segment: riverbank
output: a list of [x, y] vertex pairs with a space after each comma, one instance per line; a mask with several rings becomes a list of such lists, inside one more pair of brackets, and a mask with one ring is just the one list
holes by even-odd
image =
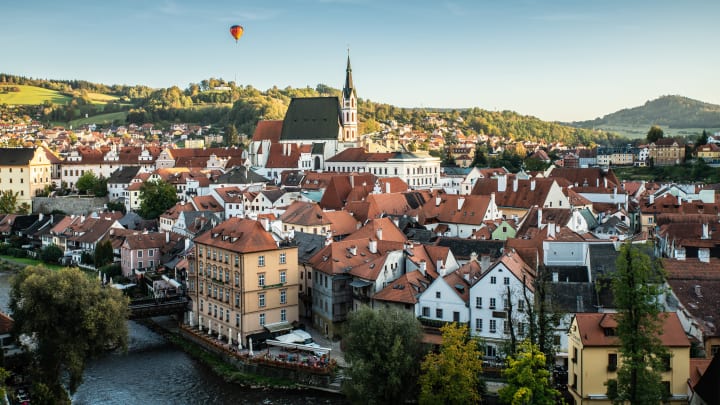
[[174, 320], [168, 318], [169, 322], [160, 322], [150, 318], [138, 322], [162, 336], [177, 348], [182, 350], [188, 355], [207, 366], [217, 375], [227, 382], [235, 384], [245, 388], [261, 391], [280, 391], [299, 394], [311, 392], [325, 396], [333, 403], [346, 403], [346, 398], [340, 393], [339, 386], [333, 387], [333, 376], [331, 372], [324, 372], [316, 374], [301, 370], [296, 367], [290, 368], [283, 368], [276, 365], [264, 364], [265, 360], [261, 357], [251, 361], [235, 352], [214, 344], [210, 344], [192, 331], [185, 327], [178, 327]]

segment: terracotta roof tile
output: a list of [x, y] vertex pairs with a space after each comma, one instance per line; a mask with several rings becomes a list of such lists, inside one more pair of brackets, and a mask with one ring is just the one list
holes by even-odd
[[258, 121], [257, 125], [253, 134], [252, 141], [256, 141], [269, 140], [273, 143], [278, 143], [280, 139], [282, 128], [283, 120], [262, 120]]
[[195, 238], [196, 243], [208, 245], [240, 253], [248, 253], [271, 250], [277, 249], [277, 245], [271, 234], [264, 229], [263, 225], [257, 221], [243, 218], [234, 217], [225, 221], [208, 231]]
[[[617, 336], [606, 336], [601, 323], [610, 321], [604, 321], [605, 317], [615, 318], [615, 314], [605, 313], [577, 313], [575, 316], [578, 326], [578, 331], [584, 346], [619, 346], [619, 342]], [[661, 313], [660, 317], [663, 322], [662, 331], [660, 338], [663, 345], [669, 347], [690, 347], [690, 343], [685, 333], [678, 317], [676, 313], [666, 313]]]

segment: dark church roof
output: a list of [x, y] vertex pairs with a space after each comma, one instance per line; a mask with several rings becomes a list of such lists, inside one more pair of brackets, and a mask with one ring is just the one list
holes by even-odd
[[35, 148], [0, 148], [0, 165], [7, 166], [23, 166], [28, 165], [33, 158], [35, 153]]
[[280, 140], [337, 140], [338, 138], [341, 126], [340, 119], [340, 105], [337, 97], [311, 97], [309, 98], [293, 98], [291, 101], [284, 119]]

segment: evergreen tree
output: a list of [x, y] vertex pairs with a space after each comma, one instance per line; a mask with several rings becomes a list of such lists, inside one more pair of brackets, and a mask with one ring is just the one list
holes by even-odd
[[669, 355], [658, 337], [662, 332], [661, 305], [657, 298], [662, 292], [658, 270], [654, 268], [649, 256], [630, 243], [624, 243], [616, 262], [617, 271], [612, 275], [612, 290], [617, 313], [617, 333], [620, 344], [620, 353], [622, 361], [617, 374], [618, 378], [608, 382], [608, 396], [615, 404], [654, 405], [662, 402], [666, 394], [661, 379], [661, 373], [664, 369], [664, 360]]

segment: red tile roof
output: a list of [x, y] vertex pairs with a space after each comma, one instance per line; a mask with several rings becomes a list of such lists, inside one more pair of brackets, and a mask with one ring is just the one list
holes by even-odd
[[195, 238], [196, 243], [213, 246], [224, 249], [240, 253], [250, 253], [277, 249], [277, 245], [271, 234], [264, 229], [263, 225], [257, 221], [243, 218], [234, 217], [225, 221], [208, 231]]
[[[616, 314], [608, 313], [577, 313], [575, 317], [578, 327], [578, 331], [582, 341], [583, 346], [619, 346], [619, 341], [617, 336], [606, 336], [604, 329], [601, 325], [610, 321], [605, 321], [606, 317], [614, 318]], [[663, 323], [661, 330], [660, 340], [665, 347], [690, 347], [690, 343], [685, 333], [678, 317], [676, 313], [666, 313], [661, 313], [660, 318]]]
[[257, 123], [252, 139], [252, 141], [256, 141], [269, 140], [273, 143], [277, 143], [279, 142], [282, 129], [283, 120], [262, 120]]
[[413, 305], [417, 303], [419, 294], [426, 289], [430, 282], [420, 271], [416, 270], [402, 275], [373, 296], [373, 300], [389, 302], [401, 304], [408, 304]]

